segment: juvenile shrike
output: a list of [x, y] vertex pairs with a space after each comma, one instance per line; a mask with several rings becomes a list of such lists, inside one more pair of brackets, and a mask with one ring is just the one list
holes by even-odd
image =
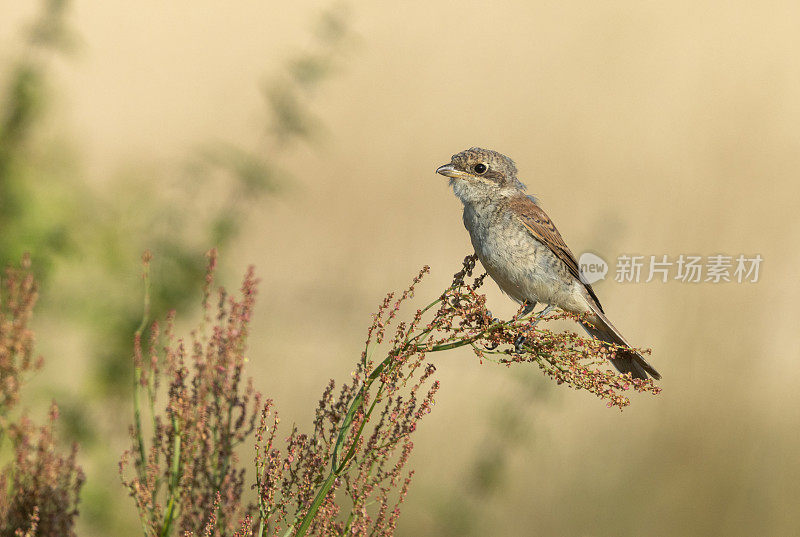
[[526, 186], [519, 181], [515, 164], [511, 159], [495, 151], [474, 147], [453, 156], [450, 163], [436, 169], [437, 173], [450, 178], [450, 185], [463, 204], [463, 222], [470, 235], [475, 252], [488, 273], [503, 291], [517, 301], [526, 305], [526, 312], [530, 312], [537, 302], [586, 316], [582, 324], [588, 333], [601, 341], [625, 347], [616, 351], [616, 355], [611, 361], [616, 369], [635, 378], [646, 379], [648, 375], [660, 380], [660, 374], [638, 353], [634, 351], [605, 315], [598, 299], [591, 286], [581, 280], [578, 263], [547, 214], [540, 208], [535, 198], [525, 194]]

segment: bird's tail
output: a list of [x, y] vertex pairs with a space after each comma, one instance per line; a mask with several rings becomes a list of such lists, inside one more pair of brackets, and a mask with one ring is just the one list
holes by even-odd
[[656, 380], [660, 380], [661, 376], [644, 358], [641, 354], [630, 348], [629, 344], [603, 313], [591, 303], [594, 315], [585, 322], [581, 323], [586, 331], [595, 338], [604, 342], [621, 346], [628, 349], [617, 349], [615, 358], [611, 360], [612, 365], [621, 373], [630, 373], [633, 378], [648, 379], [648, 374]]

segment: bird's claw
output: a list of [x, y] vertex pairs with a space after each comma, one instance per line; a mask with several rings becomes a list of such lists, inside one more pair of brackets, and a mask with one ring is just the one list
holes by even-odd
[[487, 309], [486, 311], [486, 315], [492, 320], [492, 323], [495, 323], [500, 322], [498, 318], [493, 315], [491, 311]]
[[541, 311], [538, 315], [537, 317], [537, 321], [542, 319], [554, 309], [555, 309], [555, 306], [551, 305], [549, 305]]
[[520, 335], [515, 339], [514, 344], [514, 348], [517, 353], [522, 352], [524, 346], [526, 345], [527, 341], [527, 337], [524, 335]]
[[529, 315], [533, 311], [537, 304], [537, 301], [525, 301], [523, 304], [523, 308], [519, 314], [517, 318], [521, 319]]
[[493, 325], [502, 322], [490, 312], [492, 311], [486, 310], [486, 317], [483, 318], [489, 317], [489, 325]]

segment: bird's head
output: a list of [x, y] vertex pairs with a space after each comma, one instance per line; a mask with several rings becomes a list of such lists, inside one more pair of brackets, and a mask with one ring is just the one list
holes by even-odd
[[464, 203], [472, 203], [495, 200], [505, 197], [509, 197], [525, 190], [525, 186], [517, 179], [517, 171], [513, 160], [500, 153], [491, 150], [474, 147], [452, 156], [451, 162], [438, 168], [436, 172], [449, 178], [449, 182], [455, 193]]

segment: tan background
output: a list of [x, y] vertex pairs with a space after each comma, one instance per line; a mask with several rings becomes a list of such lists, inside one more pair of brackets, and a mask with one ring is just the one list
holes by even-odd
[[[798, 530], [800, 490], [797, 308], [800, 171], [800, 4], [793, 2], [428, 2], [355, 2], [349, 5], [355, 38], [340, 72], [319, 93], [314, 106], [327, 128], [319, 144], [295, 148], [285, 162], [295, 178], [295, 187], [249, 216], [249, 230], [226, 262], [237, 272], [254, 262], [263, 281], [250, 356], [259, 387], [276, 399], [286, 418], [307, 422], [318, 394], [329, 377], [343, 378], [358, 355], [370, 313], [386, 291], [403, 287], [423, 263], [434, 272], [419, 293], [436, 296], [470, 250], [458, 203], [434, 169], [454, 153], [475, 144], [512, 155], [532, 193], [538, 195], [576, 254], [590, 249], [612, 260], [619, 254], [761, 254], [765, 259], [758, 284], [600, 283], [594, 286], [612, 319], [634, 343], [654, 348], [653, 364], [664, 374], [662, 397], [638, 399], [621, 415], [584, 394], [557, 388], [519, 370], [479, 363], [467, 351], [435, 357], [443, 387], [415, 442], [416, 481], [401, 520], [401, 535], [459, 535], [460, 509], [474, 509], [490, 535], [789, 535]], [[71, 19], [81, 42], [74, 59], [58, 63], [59, 123], [80, 150], [88, 181], [100, 184], [124, 165], [178, 167], [192, 147], [212, 138], [247, 144], [263, 135], [260, 83], [290, 52], [306, 45], [308, 20], [329, 4], [322, 2], [106, 1], [76, 1]], [[503, 457], [508, 465], [502, 487], [483, 501], [469, 503], [468, 469], [485, 445], [492, 446], [495, 421], [513, 415], [526, 433]], [[6, 0], [0, 2], [0, 51], [5, 55], [30, 7]], [[516, 308], [489, 284], [490, 309], [508, 316]]]

